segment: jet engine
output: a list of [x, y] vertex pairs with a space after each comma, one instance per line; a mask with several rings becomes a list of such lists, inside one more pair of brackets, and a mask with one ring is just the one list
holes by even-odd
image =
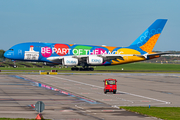
[[101, 65], [103, 62], [103, 58], [101, 57], [93, 56], [89, 56], [87, 59], [87, 64], [94, 65]]
[[62, 61], [62, 65], [67, 66], [74, 66], [78, 65], [78, 59], [74, 58], [67, 58], [65, 57]]

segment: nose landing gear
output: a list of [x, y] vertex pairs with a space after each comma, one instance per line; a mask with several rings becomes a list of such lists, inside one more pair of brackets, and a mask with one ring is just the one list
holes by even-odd
[[13, 61], [14, 65], [13, 68], [16, 68], [17, 66], [15, 62], [17, 61]]

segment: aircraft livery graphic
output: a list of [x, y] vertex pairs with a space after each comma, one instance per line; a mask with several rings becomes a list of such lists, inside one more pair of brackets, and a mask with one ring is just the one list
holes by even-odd
[[33, 49], [35, 48], [33, 47], [35, 46], [31, 45], [29, 51], [25, 51], [24, 58], [24, 60], [38, 60], [39, 56], [39, 52], [35, 52]]
[[[95, 70], [89, 66], [111, 65], [115, 65], [128, 63], [142, 61], [151, 59], [159, 57], [163, 54], [169, 54], [167, 53], [156, 53], [152, 52], [153, 49], [165, 25], [167, 21], [167, 19], [157, 19], [154, 23], [139, 36], [130, 46], [126, 47], [121, 47], [101, 46], [89, 45], [71, 44], [49, 43], [34, 42], [22, 43], [16, 45], [12, 47], [7, 51], [5, 52], [4, 56], [7, 58], [14, 60], [21, 60], [30, 61], [43, 62], [63, 65], [66, 66], [74, 66], [70, 69], [75, 70]], [[76, 67], [78, 66], [83, 66], [80, 68]]]

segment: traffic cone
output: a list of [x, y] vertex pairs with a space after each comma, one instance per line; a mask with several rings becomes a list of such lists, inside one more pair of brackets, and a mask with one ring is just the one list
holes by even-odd
[[44, 119], [43, 118], [42, 114], [39, 113], [36, 117], [35, 119], [40, 120]]

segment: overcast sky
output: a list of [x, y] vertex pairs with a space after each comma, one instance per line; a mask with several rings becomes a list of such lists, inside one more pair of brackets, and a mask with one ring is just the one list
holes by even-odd
[[100, 45], [114, 46], [125, 47], [130, 45], [135, 40], [157, 19], [168, 19], [168, 20], [156, 45], [155, 46], [154, 50], [159, 51], [164, 51], [173, 50], [180, 51], [180, 42], [179, 38], [180, 32], [179, 30], [180, 26], [180, 0], [0, 0], [0, 49], [8, 50], [11, 47], [16, 44], [26, 42], [44, 42], [77, 44]]

